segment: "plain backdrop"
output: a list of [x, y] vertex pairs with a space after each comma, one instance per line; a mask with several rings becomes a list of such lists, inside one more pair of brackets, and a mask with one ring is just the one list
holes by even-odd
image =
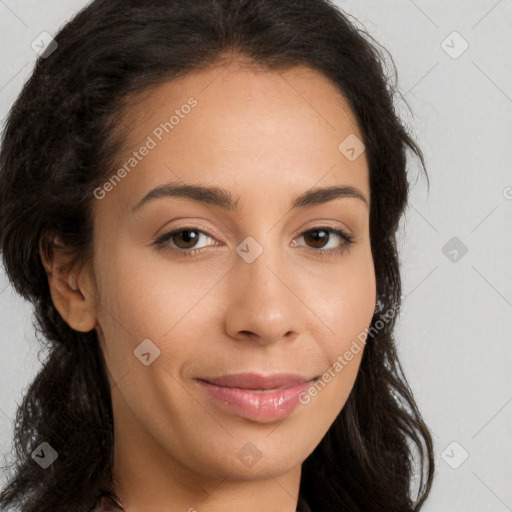
[[[401, 360], [421, 411], [434, 436], [437, 470], [433, 489], [425, 512], [512, 512], [512, 376], [512, 338], [510, 330], [512, 319], [512, 55], [512, 0], [363, 0], [340, 0], [336, 2], [390, 52], [398, 69], [398, 83], [409, 108], [402, 102], [396, 105], [424, 152], [430, 179], [430, 192], [415, 160], [410, 162], [412, 188], [409, 207], [401, 225], [400, 240], [404, 302], [396, 333]], [[88, 2], [81, 0], [0, 0], [0, 123], [32, 71], [36, 56], [31, 44], [43, 31], [53, 34]], [[11, 447], [12, 420], [23, 393], [40, 366], [30, 307], [13, 292], [2, 270], [0, 274], [0, 451], [5, 455]]]

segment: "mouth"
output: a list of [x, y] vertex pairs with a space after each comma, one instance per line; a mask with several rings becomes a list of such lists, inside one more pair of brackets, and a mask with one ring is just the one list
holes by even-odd
[[266, 375], [255, 373], [240, 373], [205, 379], [195, 379], [200, 388], [205, 391], [209, 399], [213, 399], [215, 405], [230, 413], [243, 418], [258, 422], [268, 423], [282, 419], [290, 414], [299, 404], [299, 396], [317, 379], [294, 374], [280, 374]]

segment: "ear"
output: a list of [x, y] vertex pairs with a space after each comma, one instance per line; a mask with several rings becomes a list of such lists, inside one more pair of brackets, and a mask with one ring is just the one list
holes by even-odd
[[47, 274], [52, 300], [56, 309], [64, 320], [72, 329], [82, 332], [89, 332], [97, 326], [96, 311], [94, 300], [96, 290], [93, 287], [93, 281], [89, 268], [77, 268], [77, 264], [73, 266], [73, 255], [55, 236], [51, 237], [45, 235], [40, 239], [39, 250], [42, 262]]

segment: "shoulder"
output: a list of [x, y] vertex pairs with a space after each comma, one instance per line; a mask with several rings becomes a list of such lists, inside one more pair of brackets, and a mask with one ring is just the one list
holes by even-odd
[[302, 494], [299, 494], [296, 512], [312, 512], [311, 509]]
[[97, 498], [94, 507], [88, 512], [124, 512], [123, 508], [112, 493], [100, 493]]

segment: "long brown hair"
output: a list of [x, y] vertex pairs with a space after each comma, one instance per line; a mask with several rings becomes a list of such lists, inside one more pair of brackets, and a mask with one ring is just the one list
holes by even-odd
[[[113, 416], [105, 363], [95, 332], [77, 333], [64, 322], [53, 305], [39, 247], [51, 254], [54, 233], [76, 258], [85, 261], [91, 257], [93, 190], [115, 171], [116, 154], [123, 139], [120, 119], [129, 111], [131, 98], [154, 86], [237, 55], [270, 70], [285, 70], [301, 64], [323, 73], [349, 101], [363, 133], [369, 161], [371, 201], [370, 234], [380, 308], [375, 311], [358, 375], [348, 401], [319, 445], [303, 464], [301, 490], [314, 512], [407, 512], [420, 510], [430, 490], [434, 472], [433, 443], [398, 360], [393, 332], [401, 298], [401, 284], [395, 235], [408, 198], [407, 151], [418, 157], [426, 173], [423, 155], [396, 114], [393, 100], [400, 95], [386, 68], [385, 58], [373, 40], [328, 0], [95, 0], [83, 9], [54, 36], [58, 46], [38, 58], [33, 73], [8, 114], [0, 152], [0, 247], [6, 272], [15, 290], [34, 304], [36, 324], [48, 356], [17, 410], [14, 442], [16, 457], [10, 468], [10, 478], [0, 497], [0, 507], [16, 506], [22, 512], [53, 512], [89, 509], [99, 491], [110, 489], [113, 459]], [[58, 462], [46, 471], [33, 461], [31, 453], [44, 440], [58, 452]], [[416, 492], [411, 487], [419, 479]]]

